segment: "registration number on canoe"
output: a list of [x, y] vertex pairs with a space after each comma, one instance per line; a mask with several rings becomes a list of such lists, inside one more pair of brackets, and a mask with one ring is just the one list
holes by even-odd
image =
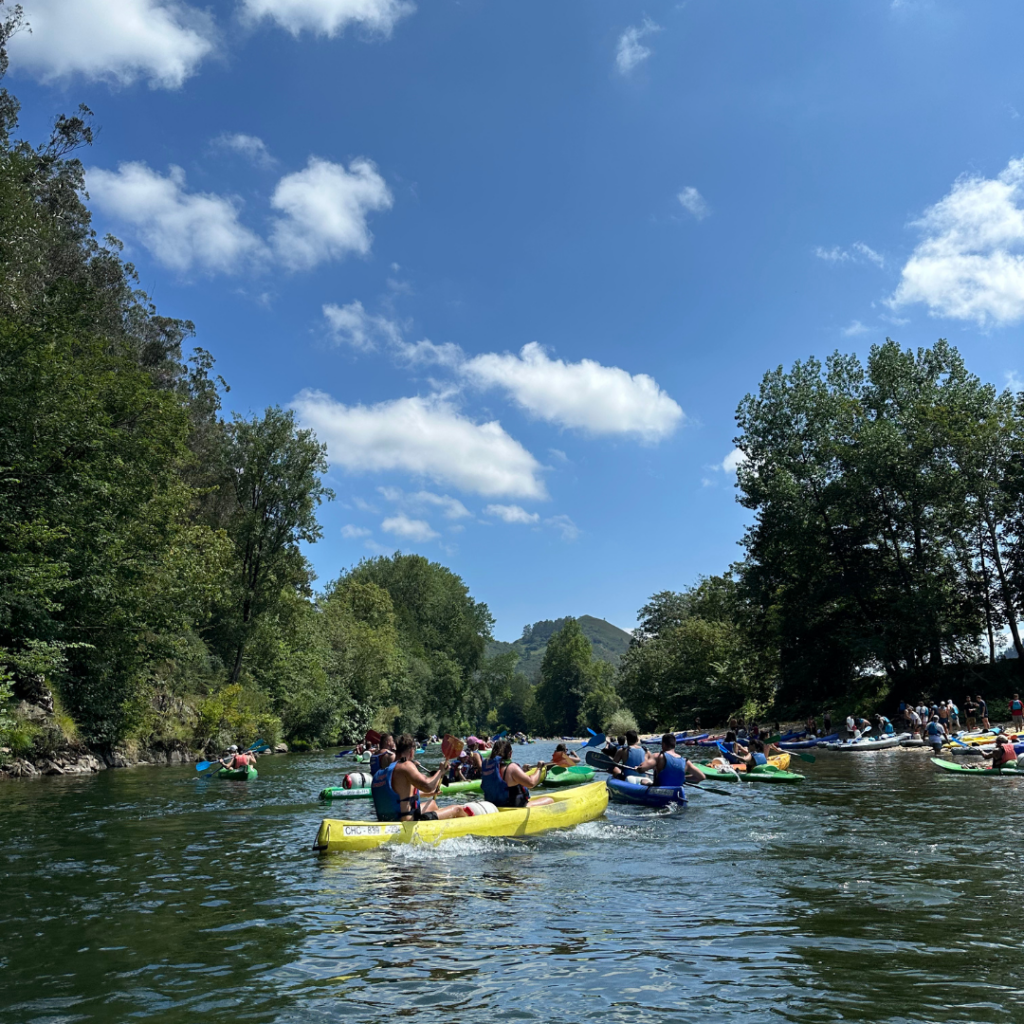
[[391, 835], [400, 833], [402, 829], [401, 825], [397, 824], [390, 825], [345, 826], [343, 834], [347, 837], [354, 836]]

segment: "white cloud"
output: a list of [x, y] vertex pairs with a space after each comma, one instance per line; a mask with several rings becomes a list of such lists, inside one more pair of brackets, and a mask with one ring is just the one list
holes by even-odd
[[848, 325], [842, 329], [843, 336], [849, 337], [858, 336], [866, 333], [870, 333], [872, 329], [861, 322], [855, 319]]
[[413, 343], [399, 341], [395, 344], [394, 349], [396, 356], [403, 362], [411, 366], [436, 364], [441, 366], [456, 367], [464, 361], [464, 354], [462, 350], [457, 344], [451, 343], [436, 344], [426, 339]]
[[885, 263], [884, 257], [865, 243], [857, 241], [853, 243], [853, 249], [862, 256], [880, 268], [884, 267]]
[[948, 195], [926, 211], [915, 224], [925, 235], [903, 268], [901, 280], [890, 302], [895, 307], [920, 302], [926, 303], [931, 314], [975, 321], [983, 325], [990, 320], [998, 324], [1011, 323], [1024, 317], [1024, 217], [1024, 159], [1014, 159], [995, 180], [972, 175], [959, 178]]
[[440, 509], [445, 518], [450, 519], [468, 518], [471, 514], [462, 502], [446, 494], [440, 495], [424, 490], [409, 494], [396, 487], [381, 487], [377, 489], [386, 500], [401, 504], [407, 508], [420, 510], [429, 507]]
[[257, 166], [266, 168], [272, 166], [276, 163], [263, 140], [258, 137], [241, 133], [224, 133], [213, 140], [214, 147], [229, 150], [239, 154]]
[[1016, 392], [1024, 391], [1024, 381], [1018, 376], [1016, 372], [1012, 371], [1006, 371], [1004, 375], [1006, 383], [1006, 387]]
[[368, 529], [348, 524], [342, 527], [341, 532], [343, 537], [347, 539], [356, 539], [368, 537], [372, 535], [372, 531]]
[[440, 397], [405, 397], [369, 406], [347, 406], [316, 390], [301, 391], [292, 404], [304, 425], [314, 428], [319, 437], [328, 444], [332, 463], [357, 473], [402, 470], [489, 497], [510, 496], [536, 499], [547, 497], [544, 484], [540, 477], [541, 466], [530, 452], [506, 433], [497, 421], [479, 424], [465, 416]]
[[828, 250], [818, 245], [815, 250], [814, 253], [817, 258], [830, 262], [844, 262], [851, 259], [849, 252], [840, 249], [837, 245]]
[[568, 515], [561, 514], [544, 520], [545, 524], [560, 531], [561, 535], [563, 541], [570, 542], [575, 541], [579, 536], [580, 530]]
[[200, 62], [213, 51], [215, 44], [214, 24], [211, 15], [181, 3], [147, 0], [21, 0], [31, 32], [19, 32], [9, 43], [14, 66], [27, 68], [46, 81], [80, 75], [90, 79], [101, 79], [127, 86], [141, 77], [148, 80], [151, 87], [178, 88], [195, 72]]
[[704, 219], [711, 211], [706, 201], [696, 188], [692, 186], [686, 186], [678, 193], [677, 198], [680, 204], [698, 220]]
[[143, 163], [122, 163], [116, 172], [94, 168], [87, 171], [87, 187], [96, 206], [113, 219], [130, 228], [158, 262], [181, 273], [196, 268], [209, 272], [233, 273], [265, 254], [265, 247], [257, 236], [239, 223], [239, 203], [235, 198], [206, 193], [187, 193], [185, 186], [185, 172], [179, 167], [171, 166], [166, 178]]
[[484, 510], [486, 514], [498, 517], [507, 523], [524, 524], [530, 524], [538, 522], [540, 518], [539, 514], [529, 512], [517, 505], [489, 504]]
[[618, 367], [607, 367], [587, 358], [575, 364], [550, 359], [536, 342], [525, 345], [519, 355], [490, 353], [474, 357], [462, 365], [460, 372], [473, 383], [482, 388], [497, 387], [504, 389], [515, 402], [535, 416], [567, 427], [582, 429], [596, 435], [633, 434], [651, 442], [670, 435], [684, 419], [683, 410], [647, 374], [632, 375]]
[[387, 37], [401, 18], [415, 12], [415, 4], [406, 0], [242, 0], [243, 12], [248, 19], [254, 21], [269, 19], [295, 36], [306, 30], [329, 37], [340, 34], [351, 25]]
[[344, 306], [333, 304], [325, 304], [322, 309], [334, 340], [340, 343], [345, 343], [358, 350], [369, 351], [376, 349], [379, 341], [395, 343], [400, 341], [401, 333], [398, 324], [380, 315], [368, 314], [360, 301], [357, 300]]
[[352, 498], [352, 504], [358, 509], [365, 512], [376, 514], [379, 512], [378, 508], [359, 496], [357, 496]]
[[646, 17], [640, 26], [631, 26], [625, 30], [618, 40], [616, 55], [616, 65], [619, 72], [624, 75], [630, 74], [634, 68], [651, 56], [652, 50], [641, 43], [642, 39], [661, 30], [659, 26]]
[[721, 467], [726, 473], [735, 473], [739, 466], [746, 462], [747, 458], [746, 454], [738, 448], [734, 448], [723, 460]]
[[421, 542], [438, 538], [439, 534], [430, 527], [429, 523], [423, 520], [409, 518], [404, 514], [400, 513], [394, 516], [384, 519], [381, 525], [382, 530], [405, 539]]
[[271, 206], [285, 214], [274, 225], [271, 241], [281, 260], [294, 269], [308, 269], [325, 260], [339, 258], [351, 252], [365, 255], [370, 249], [373, 238], [366, 221], [369, 213], [390, 208], [393, 202], [391, 192], [371, 161], [361, 157], [351, 161], [348, 167], [311, 156], [305, 169], [282, 177], [271, 198]]

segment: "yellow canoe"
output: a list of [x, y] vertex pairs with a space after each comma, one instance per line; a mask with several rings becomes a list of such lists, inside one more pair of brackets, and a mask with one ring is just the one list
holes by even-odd
[[389, 823], [323, 818], [314, 845], [321, 852], [359, 851], [375, 848], [386, 843], [437, 843], [445, 839], [471, 835], [516, 837], [534, 835], [551, 829], [571, 827], [598, 818], [608, 805], [608, 791], [604, 780], [566, 789], [553, 794], [553, 803], [523, 808], [499, 809], [498, 813], [436, 821]]

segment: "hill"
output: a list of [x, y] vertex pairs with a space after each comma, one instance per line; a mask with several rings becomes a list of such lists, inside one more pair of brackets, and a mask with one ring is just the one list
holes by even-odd
[[[517, 669], [533, 681], [539, 678], [541, 664], [548, 641], [553, 634], [562, 628], [566, 620], [565, 617], [555, 620], [542, 620], [524, 628], [523, 635], [512, 643], [497, 641], [488, 643], [487, 657], [515, 649], [521, 655]], [[583, 614], [578, 620], [583, 632], [591, 642], [594, 657], [602, 659], [617, 667], [621, 657], [629, 647], [630, 634], [605, 620]]]

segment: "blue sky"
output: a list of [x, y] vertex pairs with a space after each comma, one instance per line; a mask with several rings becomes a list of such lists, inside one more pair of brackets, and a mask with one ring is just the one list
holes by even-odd
[[1024, 68], [1024, 6], [980, 0], [851, 0], [487, 3], [476, 0], [233, 0], [203, 6], [148, 0], [21, 0], [33, 31], [14, 40], [9, 85], [22, 100], [24, 134], [38, 139], [56, 112], [87, 102], [102, 130], [85, 159], [97, 230], [118, 235], [162, 313], [190, 318], [232, 388], [226, 404], [241, 413], [288, 405], [329, 444], [337, 501], [322, 510], [324, 539], [309, 551], [322, 582], [370, 553], [413, 550], [451, 566], [496, 615], [496, 636], [512, 640], [528, 621], [589, 613], [630, 628], [647, 596], [725, 569], [738, 555], [745, 514], [734, 502], [733, 411], [769, 368], [838, 349], [863, 353], [887, 336], [914, 347], [947, 337], [985, 380], [1016, 387], [1024, 372], [1019, 330], [1024, 306]]

